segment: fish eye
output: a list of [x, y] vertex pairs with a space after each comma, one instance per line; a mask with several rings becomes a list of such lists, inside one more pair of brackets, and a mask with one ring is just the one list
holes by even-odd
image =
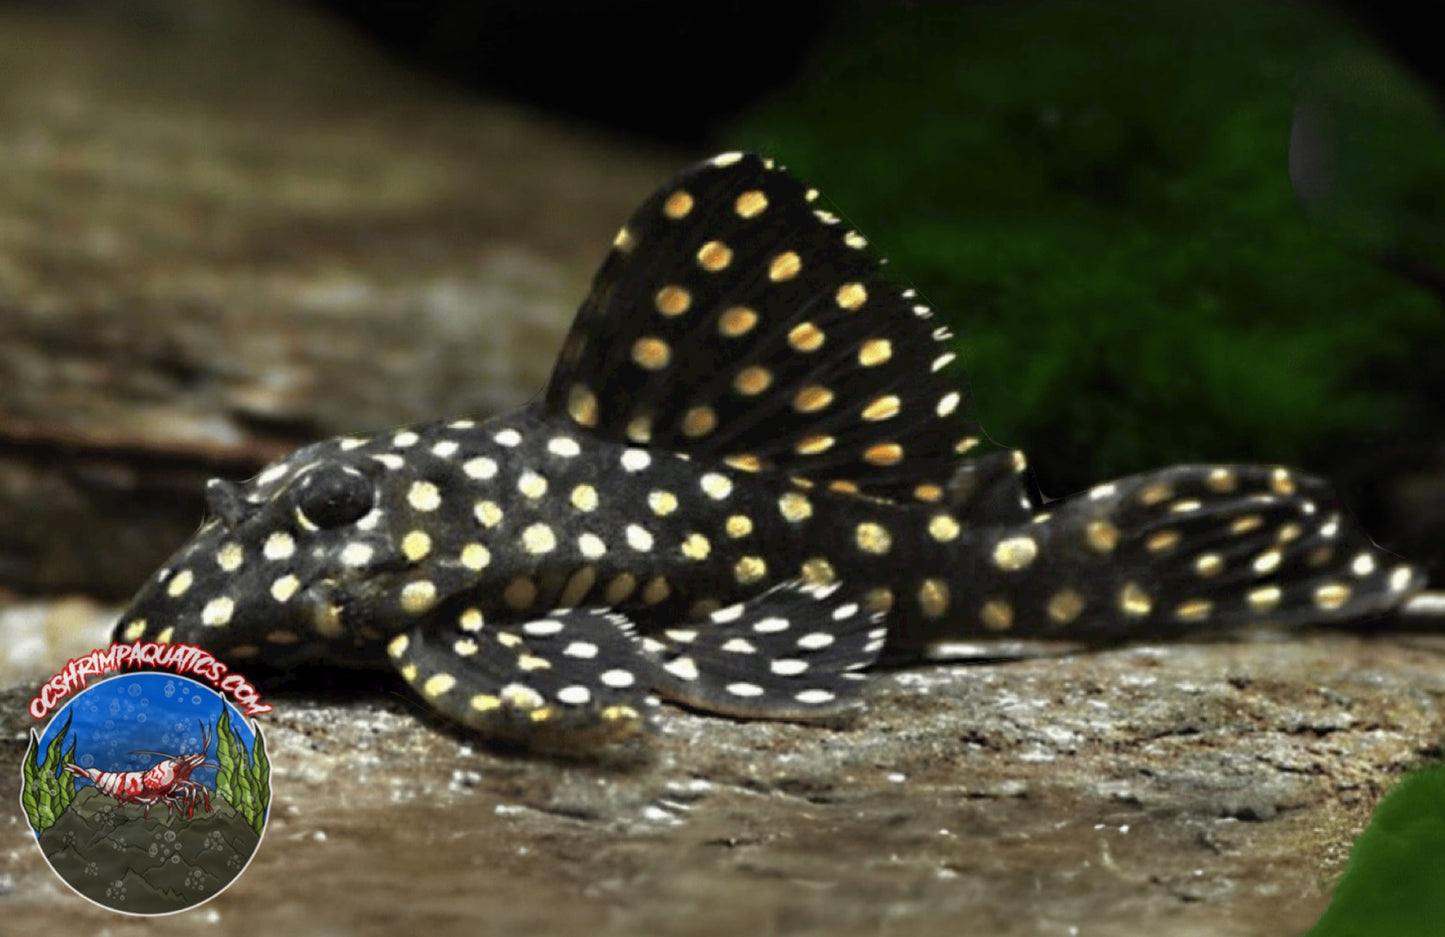
[[295, 494], [295, 506], [304, 520], [322, 529], [336, 528], [359, 520], [372, 509], [375, 499], [374, 487], [368, 478], [353, 468], [335, 465], [322, 465], [305, 475], [300, 481]]

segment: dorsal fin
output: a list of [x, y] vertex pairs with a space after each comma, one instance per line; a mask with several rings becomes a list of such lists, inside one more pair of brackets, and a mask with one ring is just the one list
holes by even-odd
[[1037, 499], [1031, 492], [1026, 459], [1021, 451], [991, 451], [977, 458], [961, 462], [948, 482], [946, 502], [956, 518], [970, 525], [1020, 524], [1029, 521], [1034, 515]]
[[561, 351], [546, 393], [548, 409], [605, 438], [731, 461], [734, 466], [787, 472], [877, 497], [940, 500], [960, 454], [985, 438], [967, 412], [967, 392], [947, 340], [952, 336], [912, 294], [885, 280], [864, 238], [816, 204], [817, 193], [755, 154], [725, 154], [687, 170], [651, 196], [619, 232]]

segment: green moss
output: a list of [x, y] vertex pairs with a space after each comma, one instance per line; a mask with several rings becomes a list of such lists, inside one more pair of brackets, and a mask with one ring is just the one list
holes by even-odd
[[[790, 88], [742, 120], [727, 142], [770, 153], [821, 188], [955, 326], [984, 424], [999, 442], [1029, 448], [1050, 494], [1076, 489], [1100, 478], [1182, 460], [1273, 460], [1315, 465], [1412, 428], [1445, 434], [1441, 416], [1412, 395], [1420, 370], [1445, 368], [1426, 353], [1445, 341], [1445, 321], [1436, 298], [1398, 279], [1365, 254], [1398, 236], [1345, 239], [1344, 210], [1303, 211], [1288, 176], [1291, 119], [1307, 78], [1336, 63], [1368, 60], [1398, 88], [1410, 87], [1338, 23], [1307, 7], [1245, 3], [1048, 3], [883, 9], [859, 5]], [[1445, 163], [1445, 146], [1435, 123], [1394, 120], [1371, 144], [1411, 155], [1389, 164], [1414, 181], [1391, 188], [1408, 195], [1334, 199], [1383, 219], [1408, 202], [1416, 222], [1443, 208], [1429, 201], [1428, 168]]]

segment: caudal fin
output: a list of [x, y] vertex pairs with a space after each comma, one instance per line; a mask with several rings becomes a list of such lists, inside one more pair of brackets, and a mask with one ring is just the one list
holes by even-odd
[[998, 567], [981, 586], [1001, 593], [1017, 622], [1028, 616], [1059, 636], [1088, 642], [1182, 636], [1194, 630], [1260, 624], [1330, 624], [1368, 617], [1392, 609], [1424, 585], [1424, 577], [1413, 567], [1375, 546], [1341, 511], [1325, 481], [1278, 467], [1183, 465], [1127, 477], [1058, 502], [1027, 526], [1025, 537], [1006, 535], [1000, 541]]

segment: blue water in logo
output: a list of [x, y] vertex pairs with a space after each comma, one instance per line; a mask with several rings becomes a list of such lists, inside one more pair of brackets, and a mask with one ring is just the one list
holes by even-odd
[[[69, 748], [71, 738], [76, 741], [75, 761], [79, 766], [113, 772], [148, 770], [162, 760], [155, 754], [132, 754], [143, 750], [179, 757], [202, 751], [202, 724], [210, 735], [215, 736], [222, 706], [227, 707], [230, 729], [240, 737], [243, 748], [249, 753], [254, 743], [254, 732], [242, 714], [216, 691], [189, 678], [158, 672], [143, 672], [116, 676], [90, 686], [58, 710], [40, 737], [40, 752], [44, 751], [72, 714], [67, 740], [62, 742], [62, 751]], [[216, 768], [206, 767], [197, 769], [190, 777], [208, 787], [215, 787]], [[216, 745], [213, 737], [206, 751], [208, 761], [215, 762]]]

